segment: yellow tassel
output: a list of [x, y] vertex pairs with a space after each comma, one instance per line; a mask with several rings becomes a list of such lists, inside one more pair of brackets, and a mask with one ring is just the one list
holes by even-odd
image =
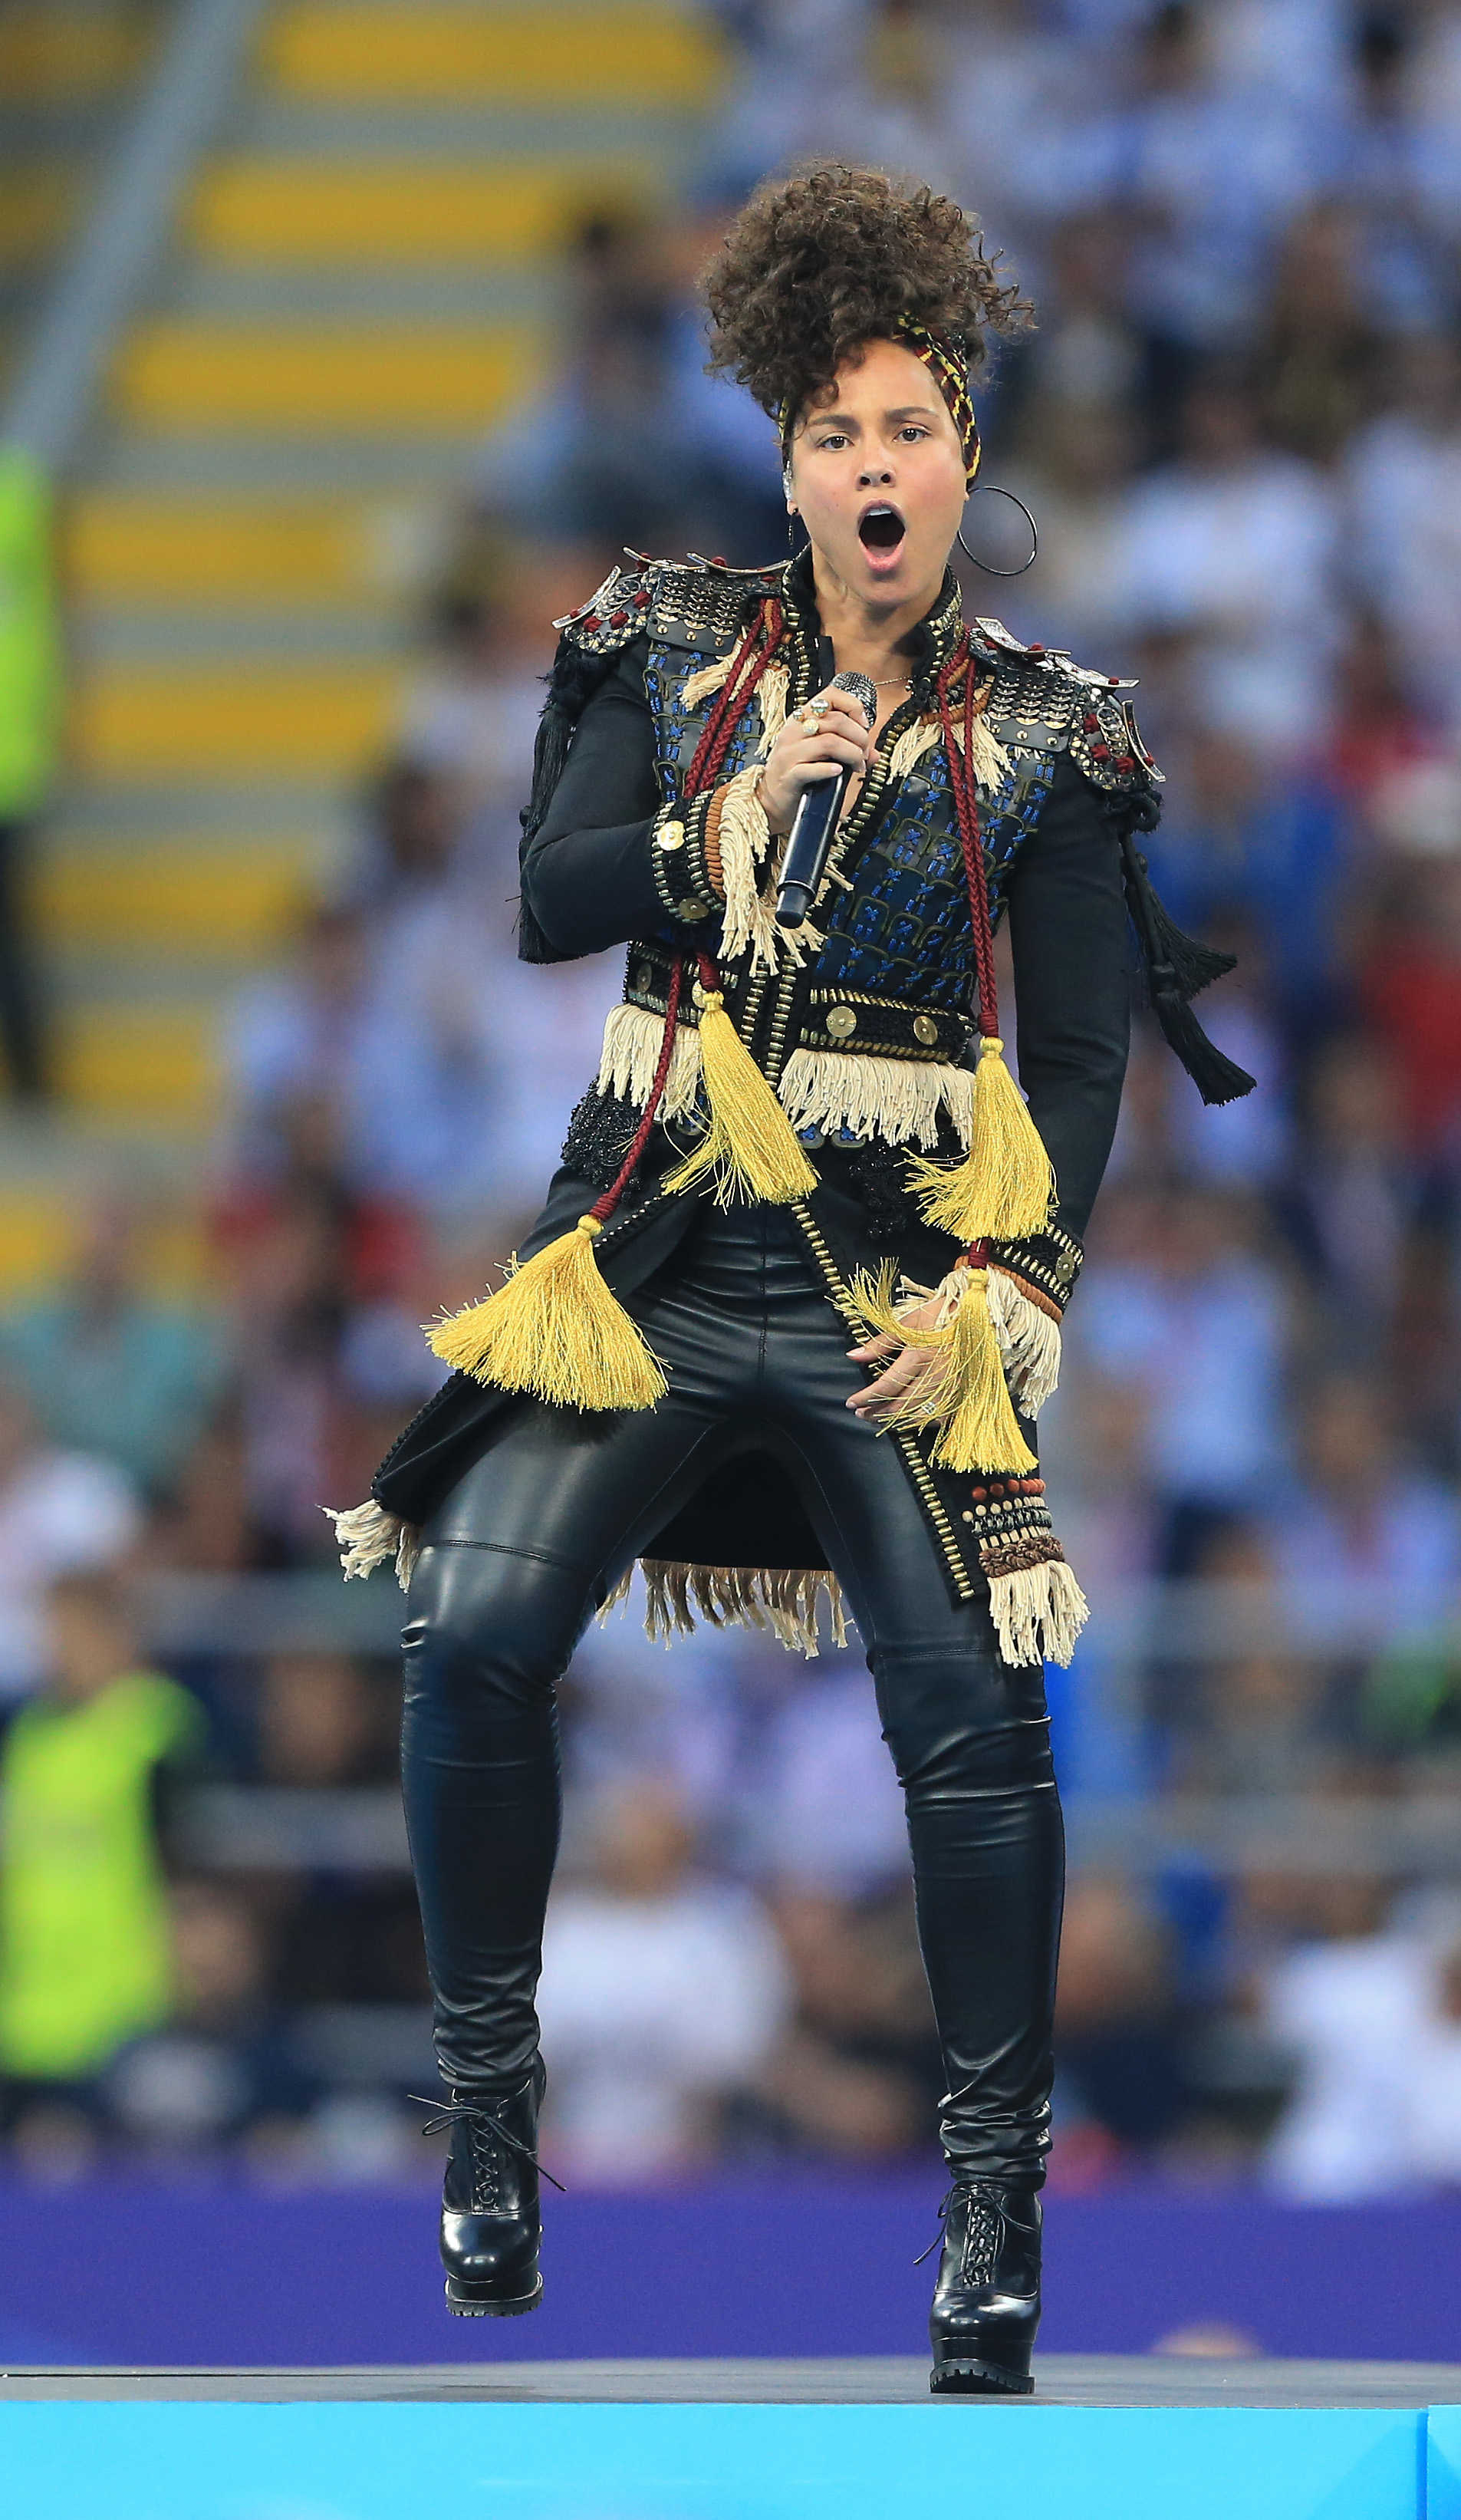
[[1050, 1161], [1024, 1101], [1002, 1058], [1003, 1043], [996, 1036], [982, 1037], [973, 1089], [970, 1148], [962, 1162], [951, 1168], [916, 1157], [909, 1166], [908, 1181], [919, 1196], [925, 1221], [968, 1243], [984, 1238], [1013, 1238], [1044, 1230], [1055, 1188]]
[[739, 1037], [719, 991], [707, 991], [699, 1025], [703, 1082], [711, 1113], [705, 1138], [686, 1160], [665, 1179], [664, 1188], [672, 1193], [694, 1188], [713, 1174], [717, 1203], [726, 1207], [737, 1200], [787, 1203], [809, 1194], [818, 1180], [778, 1100]]
[[669, 1387], [658, 1362], [600, 1274], [592, 1247], [602, 1227], [598, 1219], [586, 1213], [571, 1232], [554, 1239], [514, 1272], [490, 1297], [427, 1328], [428, 1346], [443, 1362], [484, 1383], [532, 1393], [549, 1403], [599, 1411], [652, 1408]]
[[932, 1328], [916, 1326], [892, 1303], [890, 1272], [875, 1282], [861, 1277], [854, 1291], [858, 1309], [872, 1326], [907, 1345], [928, 1349], [941, 1361], [942, 1370], [930, 1389], [909, 1394], [897, 1411], [880, 1421], [884, 1426], [940, 1427], [932, 1460], [954, 1470], [1020, 1474], [1039, 1466], [1019, 1428], [1004, 1374], [1002, 1359], [988, 1301], [988, 1271], [971, 1268], [954, 1273], [960, 1283], [941, 1308], [942, 1319]]

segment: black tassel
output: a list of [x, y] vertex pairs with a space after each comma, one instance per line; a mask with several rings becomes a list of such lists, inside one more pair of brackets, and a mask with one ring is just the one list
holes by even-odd
[[1236, 968], [1236, 958], [1214, 951], [1188, 937], [1173, 923], [1151, 882], [1145, 858], [1135, 847], [1135, 831], [1153, 829], [1160, 809], [1155, 799], [1139, 798], [1120, 829], [1126, 897], [1146, 967], [1153, 1011], [1165, 1038], [1210, 1106], [1237, 1100], [1254, 1090], [1257, 1080], [1217, 1049], [1192, 1013], [1188, 1001], [1203, 987]]
[[1219, 1051], [1206, 1034], [1176, 985], [1171, 966], [1156, 963], [1150, 971], [1153, 1012], [1166, 1039], [1196, 1085], [1205, 1104], [1212, 1106], [1240, 1099], [1255, 1089], [1257, 1080]]
[[[1177, 927], [1148, 879], [1146, 887], [1151, 913], [1151, 928], [1158, 961], [1173, 971], [1173, 984], [1182, 1000], [1189, 1001], [1210, 983], [1236, 968], [1236, 956], [1204, 946]], [[1138, 859], [1137, 864], [1145, 875], [1145, 860]]]

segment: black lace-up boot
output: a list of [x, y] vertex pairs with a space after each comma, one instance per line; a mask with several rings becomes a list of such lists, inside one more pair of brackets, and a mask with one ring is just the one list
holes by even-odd
[[457, 2093], [438, 2107], [422, 2132], [451, 2128], [451, 2146], [444, 2182], [440, 2235], [448, 2308], [458, 2316], [511, 2317], [536, 2309], [544, 2292], [539, 2266], [541, 2228], [536, 2132], [546, 2076], [540, 2059], [518, 2091], [503, 2095]]
[[931, 2387], [934, 2394], [1031, 2395], [1031, 2356], [1040, 2318], [1041, 2210], [1038, 2193], [1031, 2186], [993, 2180], [956, 2181], [940, 2209], [945, 2229], [939, 2276], [930, 2318], [933, 2363]]

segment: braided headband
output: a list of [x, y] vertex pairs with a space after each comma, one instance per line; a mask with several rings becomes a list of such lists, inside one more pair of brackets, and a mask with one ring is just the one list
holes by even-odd
[[[972, 487], [980, 467], [983, 450], [969, 387], [968, 360], [951, 336], [931, 332], [911, 318], [902, 318], [899, 327], [900, 338], [929, 371], [941, 392], [958, 433], [965, 469], [967, 486]], [[788, 461], [797, 415], [786, 405], [779, 416], [783, 463]]]

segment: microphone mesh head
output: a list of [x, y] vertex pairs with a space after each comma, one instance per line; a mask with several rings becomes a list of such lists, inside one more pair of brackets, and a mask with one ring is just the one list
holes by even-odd
[[877, 711], [876, 687], [869, 677], [854, 671], [839, 673], [834, 677], [830, 688], [847, 694], [860, 704], [869, 727], [873, 724]]

